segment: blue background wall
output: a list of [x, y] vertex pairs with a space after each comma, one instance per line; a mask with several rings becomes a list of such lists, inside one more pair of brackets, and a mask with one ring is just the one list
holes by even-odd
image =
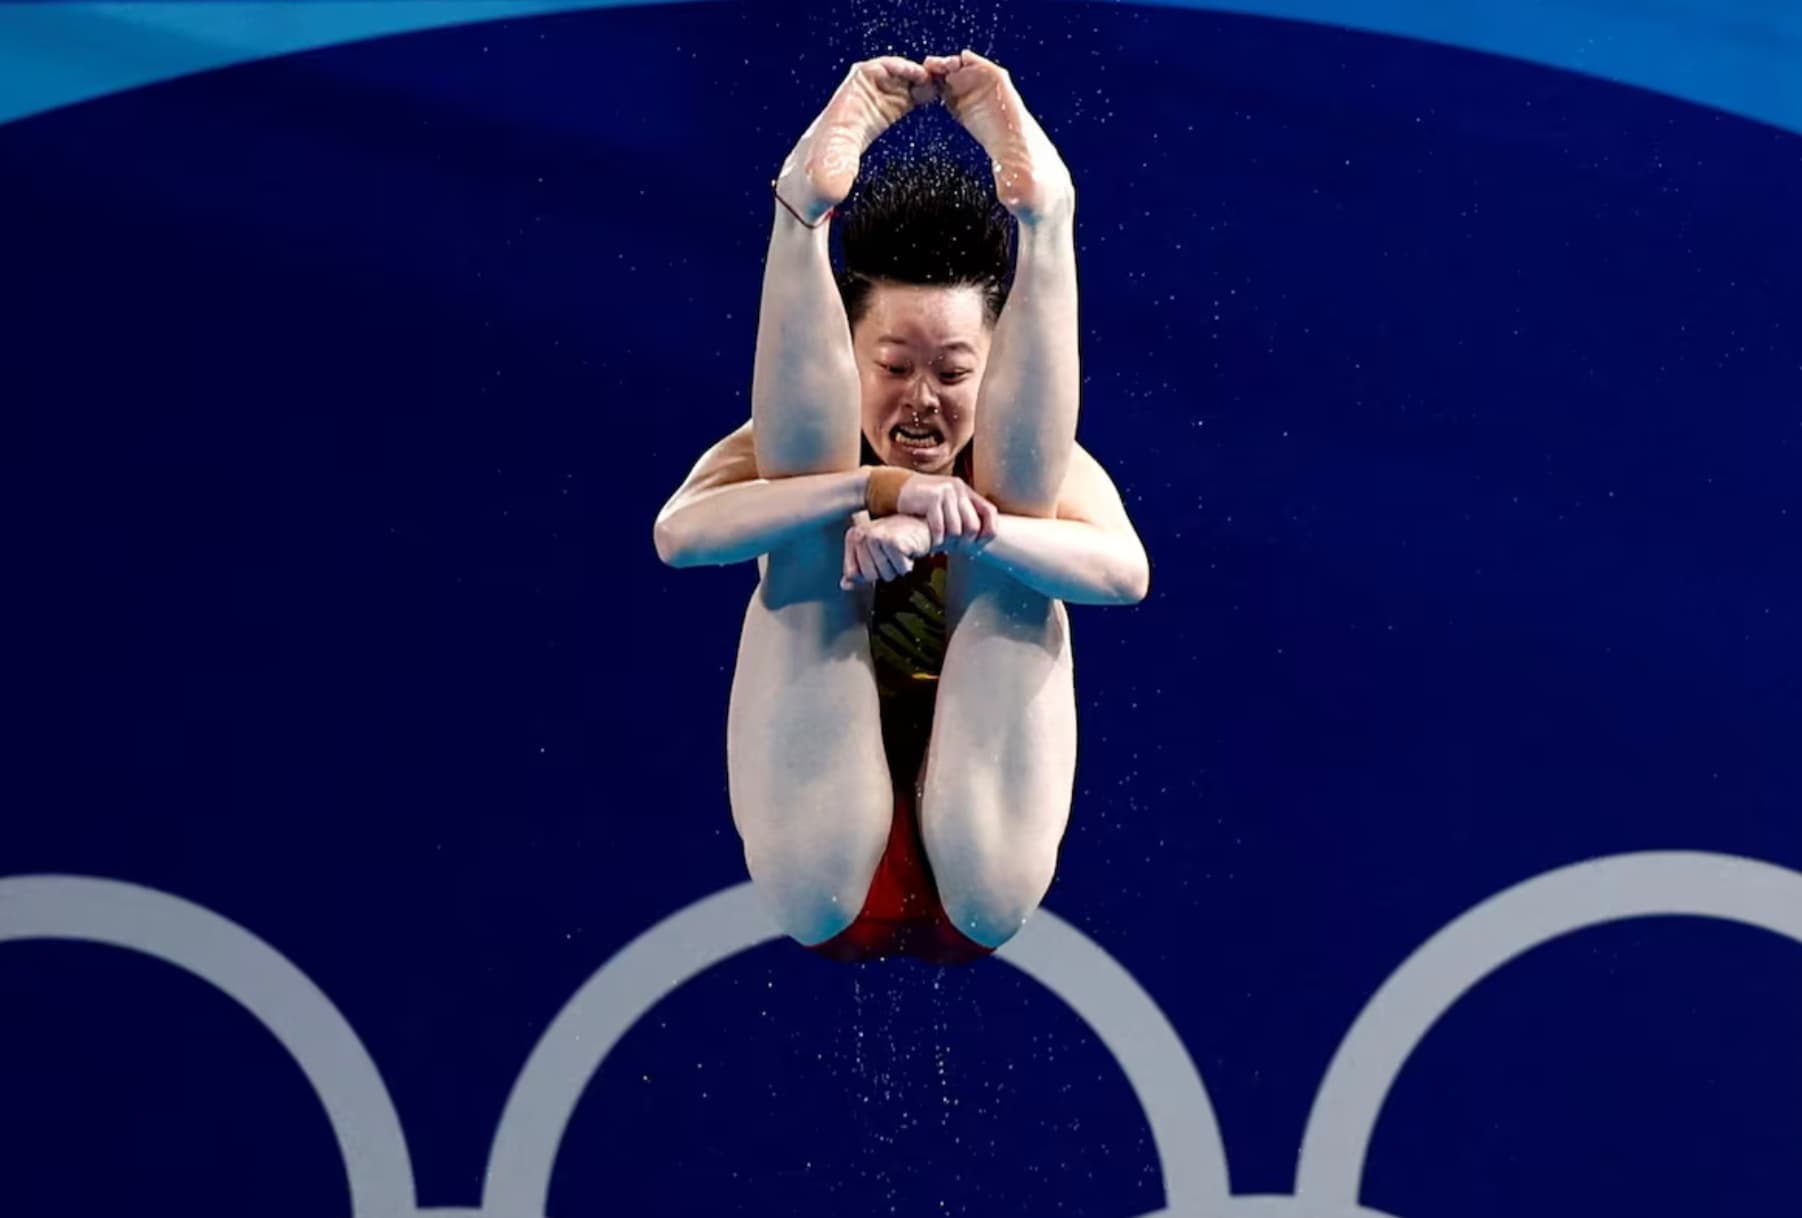
[[[400, 1110], [423, 1206], [475, 1206], [494, 1123], [523, 1060], [567, 995], [645, 927], [744, 876], [725, 803], [724, 704], [749, 569], [667, 572], [650, 549], [650, 519], [702, 447], [744, 417], [770, 173], [853, 58], [977, 45], [1009, 65], [1079, 180], [1087, 444], [1114, 471], [1154, 558], [1153, 597], [1137, 609], [1076, 611], [1082, 753], [1074, 818], [1049, 906], [1129, 968], [1178, 1029], [1213, 1096], [1238, 1193], [1289, 1193], [1307, 1109], [1347, 1025], [1413, 948], [1472, 904], [1545, 869], [1628, 850], [1716, 850], [1800, 868], [1802, 447], [1802, 140], [1777, 128], [1619, 85], [1446, 46], [1250, 16], [1110, 5], [983, 4], [956, 14], [866, 0], [849, 5], [717, 4], [564, 13], [323, 48], [31, 114], [0, 128], [0, 308], [14, 651], [0, 875], [105, 875], [183, 896], [254, 930], [318, 982], [363, 1038]], [[609, 1055], [563, 1141], [549, 1213], [1139, 1215], [1164, 1203], [1145, 1118], [1106, 1050], [1060, 1001], [1001, 964], [942, 974], [905, 962], [847, 970], [773, 943], [731, 959], [673, 993]], [[1541, 947], [1480, 985], [1420, 1044], [1382, 1114], [1365, 1176], [1365, 1203], [1397, 1216], [1793, 1214], [1802, 1110], [1802, 950], [1748, 927], [1680, 918], [1619, 922]], [[18, 1215], [347, 1213], [345, 1174], [318, 1101], [276, 1042], [229, 998], [167, 965], [105, 947], [33, 940], [0, 953], [0, 1209]], [[936, 115], [888, 137], [896, 150], [961, 138]]]

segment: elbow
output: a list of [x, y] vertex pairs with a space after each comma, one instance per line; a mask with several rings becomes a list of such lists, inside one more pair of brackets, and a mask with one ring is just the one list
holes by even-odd
[[660, 517], [653, 528], [653, 540], [658, 557], [664, 564], [673, 568], [681, 568], [694, 565], [693, 545], [691, 540], [671, 517]]
[[1149, 588], [1149, 572], [1143, 567], [1129, 568], [1107, 572], [1084, 581], [1082, 587], [1066, 589], [1059, 597], [1068, 603], [1104, 607], [1124, 607], [1136, 605], [1146, 598]]
[[1125, 567], [1116, 583], [1116, 604], [1127, 606], [1140, 604], [1148, 596], [1150, 583], [1150, 572], [1148, 559], [1141, 550]]
[[1136, 605], [1151, 594], [1151, 574], [1148, 569], [1140, 568], [1122, 585], [1116, 605]]
[[1142, 602], [1148, 596], [1150, 579], [1149, 564], [1141, 557], [1110, 556], [1108, 560], [1098, 563], [1079, 581], [1080, 587], [1066, 588], [1058, 597], [1069, 603], [1108, 607], [1131, 606]]

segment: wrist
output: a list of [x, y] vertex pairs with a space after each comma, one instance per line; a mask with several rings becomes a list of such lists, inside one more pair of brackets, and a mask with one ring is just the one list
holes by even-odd
[[851, 517], [864, 510], [867, 496], [868, 468], [860, 466], [848, 471], [825, 476], [830, 482], [832, 489], [830, 500], [832, 517]]
[[1002, 523], [998, 520], [995, 533], [985, 537], [981, 534], [956, 537], [947, 535], [941, 543], [934, 547], [932, 552], [936, 554], [957, 555], [984, 562], [997, 562], [1000, 556], [990, 553], [991, 549], [1001, 538]]
[[872, 518], [876, 519], [897, 514], [899, 507], [899, 499], [902, 487], [912, 476], [910, 471], [890, 466], [867, 467], [864, 497], [864, 506]]

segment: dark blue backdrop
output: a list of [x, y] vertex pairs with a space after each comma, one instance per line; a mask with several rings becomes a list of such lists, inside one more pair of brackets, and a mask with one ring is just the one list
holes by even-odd
[[[500, 1105], [546, 1020], [611, 953], [661, 917], [744, 877], [724, 798], [723, 709], [750, 568], [671, 573], [650, 548], [651, 517], [703, 446], [744, 418], [770, 175], [852, 58], [977, 44], [1010, 66], [1078, 178], [1086, 388], [1080, 437], [1115, 474], [1154, 558], [1153, 596], [1135, 610], [1075, 610], [1082, 751], [1074, 818], [1049, 906], [1115, 954], [1166, 1009], [1209, 1085], [1240, 1192], [1289, 1192], [1302, 1125], [1328, 1059], [1371, 992], [1424, 939], [1476, 901], [1545, 869], [1623, 850], [1710, 849], [1800, 867], [1802, 320], [1802, 141], [1656, 96], [1468, 53], [1302, 25], [1115, 6], [999, 4], [939, 17], [868, 0], [849, 6], [699, 5], [561, 16], [365, 43], [186, 79], [0, 127], [0, 391], [7, 403], [11, 731], [0, 872], [104, 875], [183, 895], [257, 932], [320, 983], [370, 1047], [404, 1119], [424, 1205], [474, 1205]], [[1163, 1199], [1146, 1123], [1107, 1052], [1060, 1002], [1005, 966], [842, 968], [774, 943], [726, 962], [668, 998], [606, 1061], [562, 1144], [550, 1213], [1139, 1215]], [[1583, 932], [1528, 954], [1460, 1002], [1410, 1061], [1376, 1131], [1364, 1200], [1401, 1218], [1793, 1214], [1802, 1110], [1802, 952], [1772, 934], [1702, 920], [1652, 919]], [[168, 966], [104, 947], [26, 942], [0, 955], [0, 1211], [23, 1216], [345, 1214], [345, 1178], [318, 1101], [268, 1033], [221, 994]], [[891, 144], [953, 138], [928, 122]]]

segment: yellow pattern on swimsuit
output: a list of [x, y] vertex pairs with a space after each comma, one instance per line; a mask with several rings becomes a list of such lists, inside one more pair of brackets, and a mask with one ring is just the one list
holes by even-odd
[[869, 632], [879, 691], [886, 695], [930, 689], [942, 671], [947, 642], [945, 602], [946, 559], [942, 554], [919, 562], [907, 576], [877, 585]]

